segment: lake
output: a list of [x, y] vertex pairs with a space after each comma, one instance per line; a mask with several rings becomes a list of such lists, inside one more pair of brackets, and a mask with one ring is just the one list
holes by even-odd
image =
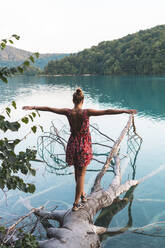
[[[66, 77], [27, 77], [21, 76], [10, 78], [8, 84], [0, 84], [1, 99], [0, 106], [2, 108], [10, 104], [11, 100], [15, 100], [17, 104], [17, 110], [12, 112], [12, 119], [17, 120], [28, 113], [22, 110], [22, 106], [27, 105], [36, 105], [72, 108], [72, 95], [77, 86], [81, 87], [85, 94], [84, 108], [95, 108], [99, 109], [110, 108], [134, 108], [138, 110], [138, 114], [135, 117], [136, 131], [144, 139], [136, 160], [135, 178], [139, 179], [157, 170], [157, 172], [137, 186], [132, 195], [133, 201], [115, 215], [108, 224], [111, 231], [121, 230], [120, 232], [112, 233], [102, 238], [102, 247], [106, 248], [111, 247], [120, 247], [124, 248], [135, 247], [163, 247], [164, 243], [164, 223], [158, 224], [139, 231], [140, 233], [132, 232], [137, 228], [154, 223], [161, 222], [165, 222], [165, 212], [164, 208], [165, 200], [164, 186], [165, 176], [165, 105], [164, 97], [165, 91], [165, 77], [131, 76], [119, 77], [121, 76], [88, 76], [74, 77], [70, 76]], [[37, 191], [33, 194], [27, 194], [17, 191], [7, 193], [7, 202], [4, 194], [0, 192], [0, 215], [6, 221], [10, 221], [16, 217], [24, 214], [28, 211], [26, 207], [30, 204], [34, 207], [44, 206], [50, 208], [57, 205], [61, 209], [66, 209], [72, 206], [74, 198], [74, 175], [57, 175], [41, 162], [32, 162], [37, 171], [37, 177], [28, 176], [28, 180], [35, 183]], [[128, 119], [127, 113], [120, 115], [91, 117], [91, 122], [98, 126], [100, 131], [115, 139], [118, 137]], [[43, 126], [45, 132], [49, 132], [53, 121], [58, 125], [65, 125], [64, 129], [68, 130], [68, 126], [66, 118], [52, 113], [44, 112], [40, 112], [41, 116], [35, 119], [35, 123]], [[36, 135], [30, 134], [18, 148], [23, 149], [27, 147], [37, 147], [37, 138], [43, 134], [39, 128]], [[87, 194], [89, 192], [97, 172], [87, 171], [85, 186]], [[19, 133], [19, 137], [23, 137], [29, 131], [29, 127], [24, 123]], [[132, 168], [129, 164], [124, 175], [124, 179], [132, 179]], [[103, 179], [102, 185], [107, 186], [113, 176], [108, 172]], [[125, 140], [121, 146], [121, 150], [125, 155], [127, 152], [127, 143]], [[101, 165], [95, 165], [94, 160], [88, 168], [89, 169], [101, 168]], [[69, 174], [73, 172], [72, 168], [64, 170], [64, 174]], [[126, 231], [122, 231], [122, 227], [130, 226]], [[54, 160], [49, 159], [53, 166]], [[12, 134], [6, 133], [7, 137]]]

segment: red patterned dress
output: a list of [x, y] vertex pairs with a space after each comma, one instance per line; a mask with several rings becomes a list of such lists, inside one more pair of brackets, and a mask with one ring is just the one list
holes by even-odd
[[92, 148], [91, 137], [89, 129], [89, 118], [87, 114], [87, 110], [83, 110], [83, 111], [82, 115], [83, 119], [80, 130], [75, 132], [75, 131], [72, 130], [72, 125], [71, 114], [72, 110], [68, 110], [68, 114], [67, 117], [70, 124], [71, 130], [71, 134], [68, 141], [67, 145], [66, 154], [66, 161], [68, 165], [72, 165], [80, 167], [87, 166], [90, 162], [92, 158]]

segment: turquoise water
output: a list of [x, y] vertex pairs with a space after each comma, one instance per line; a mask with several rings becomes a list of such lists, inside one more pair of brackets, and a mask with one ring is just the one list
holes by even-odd
[[[139, 179], [153, 172], [158, 171], [135, 188], [132, 196], [132, 204], [125, 204], [121, 210], [117, 212], [117, 204], [113, 208], [105, 209], [101, 217], [97, 220], [97, 224], [103, 225], [109, 228], [110, 232], [102, 237], [102, 247], [163, 247], [164, 243], [164, 227], [163, 222], [159, 228], [152, 227], [145, 229], [143, 234], [133, 232], [135, 229], [152, 223], [165, 221], [165, 213], [164, 209], [165, 199], [164, 189], [165, 169], [165, 103], [164, 99], [165, 87], [165, 78], [161, 77], [117, 77], [101, 76], [79, 77], [24, 77], [22, 76], [10, 79], [8, 85], [0, 83], [1, 100], [0, 105], [2, 108], [7, 105], [14, 99], [17, 103], [17, 110], [13, 113], [12, 118], [16, 120], [27, 113], [21, 109], [23, 105], [37, 105], [61, 107], [72, 107], [72, 96], [74, 89], [78, 86], [82, 87], [85, 93], [85, 97], [84, 108], [95, 108], [99, 109], [110, 108], [135, 108], [139, 111], [135, 118], [137, 132], [142, 136], [143, 142], [136, 161], [135, 179]], [[7, 193], [7, 203], [5, 196], [1, 193], [0, 204], [0, 215], [7, 221], [11, 220], [17, 216], [26, 213], [29, 205], [36, 207], [43, 205], [49, 208], [57, 205], [63, 209], [71, 208], [74, 198], [74, 175], [59, 176], [48, 173], [43, 163], [32, 163], [37, 170], [37, 176], [34, 178], [29, 176], [28, 180], [36, 183], [36, 191], [33, 195], [14, 191]], [[114, 139], [117, 138], [128, 119], [128, 115], [124, 115], [93, 117], [91, 119], [91, 123], [96, 123], [102, 131]], [[62, 121], [67, 127], [67, 122], [66, 118], [52, 113], [41, 112], [41, 117], [36, 119], [36, 123], [41, 124], [48, 133], [53, 119], [56, 122]], [[36, 146], [37, 142], [37, 137], [41, 135], [41, 131], [37, 131], [37, 135], [29, 135], [25, 141], [21, 144], [20, 149]], [[85, 187], [87, 192], [89, 192], [97, 172], [87, 172]], [[109, 184], [112, 176], [108, 173], [103, 179], [102, 185], [105, 186]], [[124, 179], [131, 178], [132, 174], [132, 169], [129, 165], [124, 175]], [[23, 125], [19, 135], [22, 137], [28, 132], [28, 126]], [[121, 148], [124, 154], [127, 145], [125, 140]], [[91, 169], [95, 168], [95, 164], [93, 161], [88, 168]], [[71, 167], [68, 172], [73, 172]], [[115, 210], [117, 213], [112, 215]], [[125, 230], [122, 229], [127, 226]]]

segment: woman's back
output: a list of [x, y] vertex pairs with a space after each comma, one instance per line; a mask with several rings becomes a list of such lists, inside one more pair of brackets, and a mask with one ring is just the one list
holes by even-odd
[[86, 110], [80, 109], [70, 109], [69, 111], [69, 115], [68, 117], [70, 118], [68, 118], [71, 129], [71, 133], [72, 132], [76, 133], [80, 131], [84, 120], [84, 111]]

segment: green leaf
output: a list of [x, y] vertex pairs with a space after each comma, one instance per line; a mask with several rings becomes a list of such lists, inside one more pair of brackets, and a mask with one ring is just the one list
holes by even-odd
[[33, 118], [32, 115], [28, 115], [32, 122], [33, 122]]
[[12, 131], [18, 131], [19, 127], [20, 129], [20, 124], [17, 122], [10, 122], [6, 121], [5, 126], [6, 128], [11, 130]]
[[37, 128], [38, 127], [34, 126], [30, 129], [34, 132], [32, 133], [36, 133], [37, 129]]
[[22, 166], [21, 171], [23, 174], [27, 175], [28, 171], [27, 167], [26, 166]]
[[19, 66], [20, 67], [17, 67], [18, 72], [23, 73], [24, 69], [23, 71], [23, 68]]
[[33, 54], [37, 57], [35, 58], [39, 58], [39, 53], [37, 52]]
[[12, 44], [15, 43], [11, 40], [8, 41]]
[[19, 139], [15, 139], [14, 141], [14, 145], [16, 145], [22, 141]]
[[6, 43], [7, 43], [7, 40], [6, 39], [2, 39], [3, 42]]
[[31, 168], [29, 170], [33, 177], [34, 176], [36, 175], [36, 170]]
[[1, 122], [0, 129], [4, 132], [5, 132], [9, 129], [7, 127], [6, 129], [5, 123], [2, 124]]
[[29, 121], [28, 117], [24, 117], [20, 120], [24, 123], [27, 124]]
[[29, 66], [30, 64], [31, 63], [27, 60], [25, 61], [24, 61], [23, 65], [25, 66]]
[[7, 116], [8, 115], [10, 118], [10, 114], [11, 110], [8, 106], [6, 109]]
[[34, 112], [32, 112], [32, 116], [35, 118], [36, 117], [36, 113]]
[[115, 165], [114, 161], [111, 160], [110, 164], [114, 166]]
[[44, 132], [43, 126], [39, 125], [41, 126], [39, 126], [42, 132]]
[[6, 46], [6, 45], [3, 41], [1, 44], [1, 49], [3, 50]]
[[0, 115], [0, 121], [3, 121], [5, 118], [3, 115]]
[[12, 105], [16, 110], [17, 106], [16, 108], [16, 102], [14, 101], [12, 101]]
[[19, 36], [15, 34], [14, 34], [11, 36], [18, 40], [20, 39], [20, 36]]
[[7, 78], [1, 75], [0, 78], [3, 82], [7, 83], [8, 82]]
[[35, 185], [33, 184], [29, 184], [28, 189], [29, 194], [30, 193], [34, 193], [35, 191]]
[[30, 56], [29, 58], [32, 62], [33, 64], [35, 62], [33, 56]]

